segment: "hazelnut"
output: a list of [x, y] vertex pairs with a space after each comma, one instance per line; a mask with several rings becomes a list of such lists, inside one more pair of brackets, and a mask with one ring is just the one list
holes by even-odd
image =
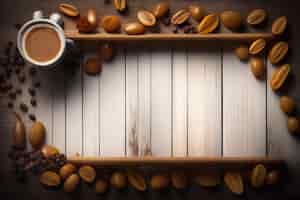
[[108, 16], [104, 16], [101, 21], [101, 25], [106, 32], [110, 33], [114, 33], [119, 32], [120, 28], [121, 28], [121, 24], [120, 20], [118, 16], [110, 15]]
[[299, 120], [297, 118], [293, 117], [289, 117], [287, 122], [287, 126], [290, 133], [295, 134], [299, 132], [300, 125], [299, 124]]
[[291, 114], [295, 109], [296, 105], [295, 101], [291, 98], [287, 96], [282, 96], [280, 99], [280, 107], [283, 112], [287, 114]]

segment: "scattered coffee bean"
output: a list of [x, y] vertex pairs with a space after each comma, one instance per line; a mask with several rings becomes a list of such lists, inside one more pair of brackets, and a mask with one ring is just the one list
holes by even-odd
[[16, 98], [16, 93], [15, 92], [11, 92], [10, 94], [9, 92], [9, 97], [11, 100], [15, 100]]
[[19, 87], [16, 91], [16, 94], [21, 95], [22, 93], [22, 91]]
[[38, 88], [42, 85], [41, 84], [40, 82], [36, 82], [32, 85], [36, 88]]
[[28, 92], [32, 97], [36, 96], [36, 91], [34, 89], [30, 88], [29, 87]]
[[35, 99], [31, 99], [30, 102], [33, 107], [35, 107], [37, 105], [37, 101]]
[[26, 78], [24, 74], [20, 75], [19, 75], [18, 79], [20, 83], [24, 83], [26, 80]]
[[36, 68], [32, 67], [29, 69], [29, 73], [31, 76], [35, 76], [37, 72]]
[[8, 108], [13, 108], [14, 106], [15, 105], [11, 102], [8, 102]]
[[20, 68], [16, 68], [15, 71], [16, 75], [19, 75], [21, 71], [21, 69]]
[[28, 116], [30, 120], [35, 121], [36, 121], [36, 118], [34, 114], [29, 114]]
[[26, 104], [22, 103], [20, 105], [20, 110], [23, 112], [27, 113], [28, 111], [28, 106]]

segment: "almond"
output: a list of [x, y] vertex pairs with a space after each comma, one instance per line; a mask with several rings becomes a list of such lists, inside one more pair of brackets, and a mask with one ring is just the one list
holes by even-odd
[[128, 173], [128, 181], [131, 185], [133, 187], [137, 190], [141, 191], [145, 191], [146, 189], [146, 182], [144, 177], [140, 172], [132, 170], [129, 170]]
[[140, 10], [142, 11], [138, 11], [137, 16], [138, 19], [141, 24], [143, 24], [143, 25], [148, 27], [155, 26], [156, 22], [156, 18], [150, 11], [144, 10]]
[[241, 14], [237, 11], [236, 11], [228, 10], [230, 11], [226, 11], [222, 12], [220, 16], [221, 20], [225, 27], [231, 30], [235, 31], [239, 30], [242, 24], [242, 18]]
[[13, 132], [12, 137], [13, 135], [13, 143], [14, 147], [21, 148], [19, 149], [24, 149], [26, 145], [26, 131], [25, 126], [20, 116], [16, 113], [14, 113], [16, 118], [15, 126]]
[[273, 91], [275, 91], [279, 89], [283, 84], [287, 78], [288, 75], [290, 71], [290, 65], [288, 64], [284, 64], [273, 72], [270, 82], [270, 85]]
[[236, 172], [226, 172], [224, 176], [224, 181], [229, 190], [235, 194], [240, 195], [242, 195], [244, 192], [244, 186], [242, 178], [240, 174]]
[[247, 17], [247, 22], [251, 25], [258, 25], [262, 23], [266, 20], [267, 16], [267, 14], [265, 10], [261, 9], [256, 9], [252, 11], [251, 11]]
[[195, 20], [200, 22], [205, 15], [206, 11], [204, 7], [196, 5], [191, 5], [189, 8], [190, 14], [191, 12], [191, 17]]
[[74, 6], [70, 4], [65, 3], [61, 3], [59, 6], [59, 11], [65, 15], [71, 17], [75, 17], [79, 16], [79, 12], [78, 9]]
[[278, 18], [273, 22], [272, 27], [272, 33], [275, 35], [282, 35], [286, 29], [287, 25], [287, 18], [286, 16], [282, 16]]
[[58, 149], [55, 147], [51, 145], [44, 145], [41, 150], [42, 154], [43, 152], [44, 157], [48, 158], [52, 156], [58, 155], [60, 153]]
[[156, 4], [152, 10], [153, 13], [155, 17], [160, 18], [168, 14], [169, 10], [169, 4], [166, 2], [163, 2]]
[[289, 47], [287, 42], [279, 41], [281, 42], [277, 42], [272, 48], [269, 53], [268, 57], [269, 61], [273, 64], [277, 64], [284, 59], [288, 52]]
[[249, 56], [249, 48], [245, 45], [240, 45], [242, 46], [238, 47], [234, 50], [235, 54], [240, 60], [245, 61], [243, 60], [248, 60]]
[[50, 171], [47, 171], [43, 173], [42, 174], [40, 177], [40, 181], [43, 185], [51, 187], [56, 187], [60, 185], [61, 180], [59, 176], [59, 175], [54, 172]]
[[68, 163], [66, 164], [60, 168], [59, 173], [62, 179], [64, 180], [72, 174], [76, 172], [76, 167], [72, 164], [70, 163]]
[[79, 170], [79, 174], [82, 179], [86, 182], [88, 183], [92, 183], [95, 180], [96, 176], [96, 172], [94, 168], [90, 166], [82, 166]]
[[63, 187], [65, 192], [69, 192], [67, 193], [73, 192], [75, 191], [80, 181], [80, 177], [76, 174], [73, 174], [71, 175], [66, 179], [64, 183], [64, 187]]
[[266, 45], [266, 41], [263, 39], [259, 39], [255, 40], [250, 46], [249, 49], [249, 53], [253, 55], [256, 55], [262, 52], [264, 49]]
[[178, 10], [171, 18], [171, 23], [175, 25], [179, 25], [184, 23], [187, 22], [190, 16], [191, 15], [189, 11], [185, 9], [180, 9], [182, 10]]
[[198, 32], [202, 34], [207, 34], [212, 32], [218, 27], [219, 23], [219, 19], [218, 15], [214, 14], [210, 14], [205, 17], [204, 18], [198, 26], [197, 29]]
[[119, 32], [119, 31], [121, 27], [121, 22], [118, 16], [112, 15], [107, 15], [109, 16], [104, 16], [101, 21], [101, 25], [106, 32], [110, 33], [114, 33]]
[[261, 164], [258, 164], [253, 170], [251, 176], [251, 185], [256, 188], [259, 188], [263, 186], [264, 184], [267, 172], [266, 168]]
[[131, 22], [133, 23], [129, 23], [125, 24], [124, 29], [125, 32], [129, 35], [133, 35], [144, 34], [145, 30], [144, 24], [143, 26], [141, 23], [135, 22]]

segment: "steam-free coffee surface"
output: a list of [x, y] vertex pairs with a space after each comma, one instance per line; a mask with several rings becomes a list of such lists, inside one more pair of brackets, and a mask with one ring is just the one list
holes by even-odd
[[58, 33], [54, 30], [48, 27], [37, 27], [33, 29], [27, 34], [27, 35], [25, 39], [25, 48], [28, 56], [32, 59], [39, 62], [46, 62], [50, 61], [56, 57], [60, 50], [61, 46], [61, 42]]

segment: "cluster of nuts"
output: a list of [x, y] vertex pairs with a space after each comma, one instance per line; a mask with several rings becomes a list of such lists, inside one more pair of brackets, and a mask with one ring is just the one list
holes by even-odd
[[[290, 73], [291, 68], [289, 64], [282, 63], [285, 59], [288, 53], [289, 47], [288, 43], [284, 41], [279, 41], [273, 44], [268, 53], [268, 58], [269, 62], [277, 67], [274, 71], [271, 78], [270, 82], [270, 86], [273, 91], [278, 91], [286, 81], [287, 78]], [[267, 43], [265, 40], [260, 38], [252, 42], [249, 47], [245, 45], [240, 46], [235, 49], [235, 53], [238, 58], [243, 61], [247, 61], [249, 59], [249, 55], [251, 55], [250, 62], [250, 67], [253, 74], [256, 78], [262, 78], [265, 74], [266, 69], [266, 65], [261, 55], [264, 51], [266, 49]], [[296, 108], [296, 104], [294, 100], [290, 97], [286, 96], [280, 96], [280, 107], [283, 112], [289, 115], [287, 123], [287, 126], [290, 133], [295, 134], [300, 131], [300, 123], [298, 118], [289, 116], [293, 114]], [[287, 27], [287, 20], [286, 16], [283, 16], [276, 18], [272, 25], [272, 34], [275, 36], [281, 36], [284, 34]], [[247, 22], [252, 25], [259, 25], [265, 21], [267, 17], [267, 15], [265, 11], [261, 9], [256, 9], [250, 13], [247, 19]]]

